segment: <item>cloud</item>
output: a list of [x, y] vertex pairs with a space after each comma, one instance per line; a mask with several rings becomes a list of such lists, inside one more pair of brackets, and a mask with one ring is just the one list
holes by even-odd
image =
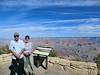
[[[43, 30], [50, 30], [51, 27], [51, 30], [56, 29], [64, 29], [70, 27], [74, 28], [77, 27], [75, 28], [80, 27], [77, 29], [84, 30], [96, 28], [98, 28], [100, 25], [99, 26], [100, 22], [100, 18], [88, 18], [86, 19], [75, 19], [61, 20], [63, 19], [59, 20], [51, 20], [53, 19], [49, 20], [45, 20], [37, 22], [28, 21], [17, 24], [11, 25], [7, 26], [9, 25], [0, 26], [0, 28], [9, 28], [9, 27], [13, 29], [14, 27], [14, 29], [18, 29], [23, 28], [23, 29], [28, 27], [29, 28], [32, 30], [32, 29]], [[70, 24], [73, 23], [78, 23], [79, 25], [74, 24], [76, 25], [68, 25], [70, 22]]]
[[[73, 36], [77, 35], [78, 36], [82, 35], [87, 36], [100, 36], [99, 33], [100, 35], [100, 18], [90, 18], [86, 19], [79, 19], [63, 20], [50, 20], [46, 21], [46, 20], [42, 22], [42, 21], [38, 23], [30, 22], [23, 22], [22, 24], [18, 24], [6, 26], [7, 25], [1, 26], [0, 27], [0, 33], [2, 36], [3, 38], [3, 35], [9, 36], [7, 35], [13, 33], [17, 31], [20, 33], [34, 35], [34, 36], [37, 35], [37, 37], [40, 36], [42, 36], [42, 33], [44, 37], [45, 36], [48, 34], [46, 33], [50, 34], [52, 33], [54, 37], [58, 36], [57, 32], [58, 33], [62, 33], [58, 35], [60, 36], [61, 34], [65, 34], [62, 36], [66, 35], [64, 36], [68, 35], [66, 36]], [[79, 25], [68, 25], [70, 26], [66, 25], [63, 25], [63, 23], [69, 23], [67, 24], [72, 23], [76, 23], [79, 22]], [[50, 36], [49, 34], [48, 36]]]
[[61, 27], [63, 26], [67, 27], [70, 27], [77, 26], [75, 27], [80, 26], [89, 26], [87, 25], [92, 26], [99, 25], [100, 23], [100, 18], [88, 18], [84, 19], [73, 19], [59, 20], [52, 20], [40, 22], [40, 24], [50, 26], [50, 27], [54, 26], [57, 27], [55, 26], [59, 27], [57, 26]]
[[92, 26], [86, 25], [88, 26], [80, 26], [79, 29], [81, 31], [98, 31], [99, 30], [100, 32], [100, 25], [96, 25]]
[[60, 26], [56, 27], [51, 27], [39, 26], [35, 27], [37, 26], [32, 26], [28, 27], [30, 26], [24, 27], [19, 27], [11, 28], [1, 29], [0, 27], [1, 32], [0, 30], [0, 34], [3, 35], [0, 37], [4, 37], [3, 38], [7, 36], [10, 36], [8, 38], [13, 35], [13, 33], [17, 31], [22, 34], [23, 34], [24, 37], [26, 34], [31, 35], [31, 37], [44, 37], [42, 36], [49, 37], [58, 37], [56, 36], [63, 37], [68, 37], [72, 36], [70, 37], [74, 36], [73, 37], [77, 36], [78, 37], [83, 36], [87, 37], [86, 36], [88, 37], [93, 36], [100, 36], [99, 33], [100, 35], [100, 24], [99, 26], [97, 25], [95, 26], [80, 26], [66, 27], [67, 26], [58, 27]]
[[88, 18], [84, 19], [74, 19], [62, 20], [55, 20], [43, 22], [44, 23], [53, 23], [66, 22], [87, 22], [85, 23], [92, 22], [99, 22], [100, 20], [100, 18]]
[[2, 29], [2, 27], [0, 29], [2, 33], [10, 32], [14, 32], [18, 31], [23, 32], [39, 32], [44, 31], [42, 32], [49, 31], [67, 31], [65, 32], [70, 31], [70, 32], [73, 31], [77, 31], [84, 32], [91, 31], [89, 32], [96, 31], [100, 31], [100, 25], [96, 25], [90, 26], [92, 25], [87, 25], [83, 26], [85, 25], [73, 26], [61, 26], [63, 27], [59, 26], [53, 26], [55, 27], [46, 26], [37, 26], [39, 25], [35, 26], [30, 26], [26, 25], [28, 26], [24, 25], [20, 25], [22, 26], [19, 25], [17, 26], [9, 27], [5, 28], [3, 27], [5, 29]]
[[21, 26], [17, 27], [11, 28], [6, 28], [4, 29], [0, 28], [1, 32], [3, 33], [10, 32], [14, 32], [18, 31], [23, 32], [38, 32], [45, 31], [43, 32], [48, 31], [54, 31], [63, 30], [67, 28], [68, 27], [52, 27], [38, 26], [27, 26], [21, 27], [23, 26], [19, 27]]
[[24, 6], [36, 8], [38, 7], [51, 6], [100, 6], [100, 0], [1, 0], [0, 3], [1, 6], [12, 7], [19, 7]]

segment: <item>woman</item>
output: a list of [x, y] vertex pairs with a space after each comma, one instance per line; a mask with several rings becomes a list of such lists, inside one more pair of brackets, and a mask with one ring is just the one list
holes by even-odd
[[30, 42], [30, 38], [27, 34], [25, 37], [25, 42], [24, 40], [25, 44], [25, 48], [24, 52], [25, 60], [24, 58], [25, 64], [25, 70], [28, 74], [29, 75], [34, 75], [33, 70], [33, 66], [34, 66], [33, 62], [33, 58], [32, 53], [33, 52], [32, 47], [32, 43]]

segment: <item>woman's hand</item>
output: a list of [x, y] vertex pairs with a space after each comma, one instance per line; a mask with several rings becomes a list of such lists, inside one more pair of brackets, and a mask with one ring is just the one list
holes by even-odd
[[28, 52], [24, 52], [25, 57], [26, 56], [29, 56], [31, 54]]

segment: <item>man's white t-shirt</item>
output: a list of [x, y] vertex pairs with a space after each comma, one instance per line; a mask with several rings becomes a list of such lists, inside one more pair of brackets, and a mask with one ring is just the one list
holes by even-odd
[[[24, 49], [24, 42], [22, 40], [18, 40], [17, 42], [13, 40], [10, 42], [10, 44], [9, 48], [12, 52], [13, 51], [16, 53], [20, 53], [21, 50]], [[24, 56], [23, 53], [20, 57], [21, 58], [25, 57]], [[12, 59], [16, 59], [16, 58], [13, 54]]]

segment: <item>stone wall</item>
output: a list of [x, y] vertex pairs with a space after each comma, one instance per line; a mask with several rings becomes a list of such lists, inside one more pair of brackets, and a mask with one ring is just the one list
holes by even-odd
[[[60, 71], [62, 70], [63, 72], [65, 72], [66, 75], [97, 75], [97, 66], [96, 66], [96, 63], [91, 63], [91, 62], [79, 62], [79, 61], [70, 61], [70, 60], [61, 59], [56, 57], [49, 57], [49, 65], [52, 65], [52, 67], [54, 67], [55, 68], [55, 65], [58, 65], [58, 66], [56, 66], [57, 67], [59, 68], [62, 67], [62, 69], [59, 69]], [[59, 67], [58, 66], [59, 66]]]
[[[41, 67], [37, 68], [38, 72], [37, 74], [36, 72], [36, 75], [40, 75], [41, 74], [42, 75], [97, 75], [97, 68], [96, 63], [86, 62], [75, 61], [71, 61], [66, 59], [62, 59], [57, 57], [49, 57], [48, 60], [48, 69], [46, 70]], [[4, 65], [6, 62], [6, 64], [9, 63], [10, 65], [11, 59], [11, 54], [2, 54], [4, 55], [0, 55], [0, 62], [3, 62]], [[45, 64], [44, 62], [43, 65]], [[40, 72], [40, 74], [38, 73]]]

